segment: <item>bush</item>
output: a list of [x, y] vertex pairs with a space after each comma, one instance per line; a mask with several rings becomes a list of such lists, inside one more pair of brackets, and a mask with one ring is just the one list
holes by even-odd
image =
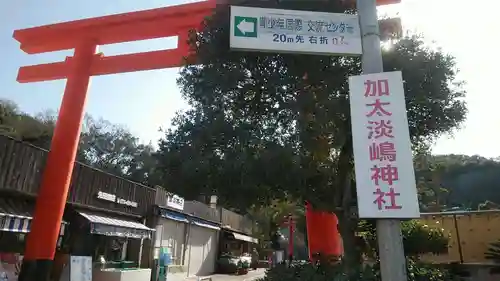
[[238, 261], [238, 265], [237, 263], [238, 268], [248, 269], [250, 266], [249, 262], [245, 260], [246, 261], [240, 261], [242, 260]]
[[449, 239], [449, 235], [445, 233], [443, 229], [433, 227], [429, 227], [421, 222], [414, 220], [409, 221], [402, 222], [402, 229], [403, 241], [406, 255], [415, 256], [428, 253], [439, 254], [447, 253]]
[[[260, 281], [334, 281], [355, 281], [359, 280], [368, 281], [379, 281], [375, 276], [364, 276], [361, 269], [355, 270], [351, 272], [347, 272], [343, 271], [343, 267], [341, 265], [329, 266], [316, 266], [310, 263], [304, 264], [295, 264], [290, 267], [284, 264], [280, 264], [268, 270], [265, 277]], [[372, 271], [370, 270], [366, 273], [373, 275]], [[361, 275], [362, 279], [357, 276], [355, 275]]]
[[[322, 264], [317, 266], [310, 263], [305, 264], [294, 264], [290, 267], [284, 264], [280, 264], [273, 268], [268, 270], [265, 277], [260, 281], [381, 281], [380, 276], [379, 267], [377, 264], [372, 267], [367, 265], [354, 268], [348, 267], [344, 264], [340, 263], [332, 265], [326, 265]], [[408, 263], [408, 281], [453, 281], [457, 280], [446, 270], [436, 268], [410, 260]]]
[[[405, 254], [410, 257], [417, 257], [420, 255], [428, 253], [439, 254], [447, 253], [449, 240], [450, 238], [448, 233], [445, 233], [443, 229], [434, 227], [430, 227], [417, 220], [403, 221], [401, 227], [402, 231]], [[378, 248], [376, 238], [375, 221], [361, 221], [359, 227], [359, 232], [367, 244], [363, 251], [371, 257], [376, 257], [376, 251], [373, 250]]]
[[408, 281], [456, 281], [460, 280], [458, 276], [454, 276], [449, 270], [441, 269], [431, 265], [419, 262], [416, 262], [412, 260], [408, 260], [407, 264], [408, 268]]

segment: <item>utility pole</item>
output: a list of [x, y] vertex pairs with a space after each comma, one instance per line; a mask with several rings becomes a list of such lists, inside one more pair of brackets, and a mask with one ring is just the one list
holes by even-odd
[[[377, 219], [377, 237], [379, 250], [381, 273], [382, 281], [407, 281], [407, 277], [406, 260], [404, 252], [400, 221], [396, 219]], [[357, 8], [359, 17], [362, 40], [363, 53], [362, 56], [362, 70], [363, 74], [379, 73], [383, 71], [383, 66], [380, 42], [380, 34], [377, 15], [376, 4], [376, 0], [357, 0]]]

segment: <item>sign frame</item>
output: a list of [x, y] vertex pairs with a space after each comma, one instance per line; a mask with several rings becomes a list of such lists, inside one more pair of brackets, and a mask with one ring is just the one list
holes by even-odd
[[351, 117], [358, 209], [360, 218], [396, 219], [419, 218], [420, 213], [411, 146], [408, 124], [402, 75], [401, 71], [395, 71], [354, 76], [349, 77], [349, 82]]
[[167, 196], [167, 201], [166, 205], [171, 208], [182, 211], [184, 210], [184, 206], [185, 200], [184, 198], [172, 193]]
[[271, 9], [237, 6], [231, 6], [230, 19], [230, 48], [234, 50], [260, 52], [293, 53], [336, 56], [358, 56], [362, 54], [361, 34], [358, 16], [353, 14], [333, 13], [278, 9]]

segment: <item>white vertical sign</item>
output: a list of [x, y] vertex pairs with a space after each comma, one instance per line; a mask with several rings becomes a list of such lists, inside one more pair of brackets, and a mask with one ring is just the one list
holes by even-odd
[[92, 279], [92, 257], [88, 256], [70, 256], [70, 281], [91, 281]]
[[406, 109], [402, 76], [400, 71], [390, 72], [349, 77], [350, 101], [354, 156], [359, 217], [364, 218], [416, 218], [420, 216], [413, 164]]

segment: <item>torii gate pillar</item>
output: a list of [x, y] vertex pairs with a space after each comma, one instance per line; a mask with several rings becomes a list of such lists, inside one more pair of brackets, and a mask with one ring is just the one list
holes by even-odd
[[[157, 9], [56, 24], [15, 31], [14, 36], [21, 44], [21, 49], [29, 54], [35, 54], [70, 49], [74, 49], [74, 55], [61, 62], [21, 67], [17, 78], [18, 82], [30, 82], [67, 79], [66, 86], [44, 172], [42, 178], [30, 231], [28, 235], [19, 281], [45, 281], [49, 280], [61, 224], [66, 202], [79, 141], [87, 92], [91, 76], [175, 67], [185, 64], [184, 58], [189, 55], [188, 36], [190, 30], [199, 28], [205, 17], [211, 15], [216, 1], [208, 1]], [[156, 51], [107, 57], [96, 53], [98, 45], [101, 45], [165, 37], [178, 35], [179, 41], [176, 49]]]

